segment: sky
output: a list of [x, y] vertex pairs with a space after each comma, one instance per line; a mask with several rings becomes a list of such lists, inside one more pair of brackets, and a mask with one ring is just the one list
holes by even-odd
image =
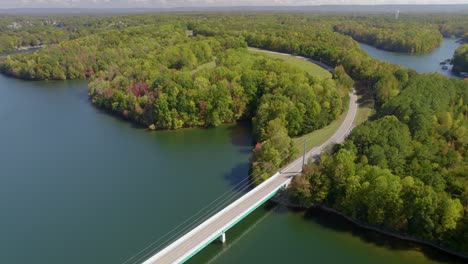
[[465, 4], [468, 0], [448, 0], [444, 1], [438, 0], [0, 0], [0, 8], [21, 8], [42, 7], [46, 8], [55, 7], [59, 8], [68, 7], [93, 8], [100, 8], [105, 7], [109, 8], [130, 7], [136, 8], [141, 7], [163, 8], [168, 7], [191, 7], [228, 6], [294, 6], [317, 5], [332, 5], [336, 4], [351, 5], [397, 4]]

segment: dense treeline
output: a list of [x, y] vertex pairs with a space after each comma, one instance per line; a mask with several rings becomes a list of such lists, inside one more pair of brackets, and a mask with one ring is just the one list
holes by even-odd
[[45, 45], [56, 44], [62, 41], [75, 39], [110, 30], [122, 29], [133, 26], [147, 24], [157, 24], [169, 20], [174, 21], [175, 19], [162, 15], [156, 16], [152, 15], [110, 16], [81, 15], [75, 16], [63, 16], [58, 15], [54, 16], [4, 16], [0, 17], [0, 53], [17, 49]]
[[335, 31], [351, 36], [356, 40], [376, 47], [384, 50], [401, 52], [416, 53], [422, 53], [431, 51], [441, 45], [442, 41], [442, 36], [437, 27], [432, 25], [422, 24], [408, 24], [404, 22], [399, 23], [395, 22], [391, 23], [380, 21], [373, 23], [352, 22], [348, 21], [333, 26]]
[[464, 44], [460, 46], [459, 46], [455, 52], [453, 59], [453, 71], [458, 72], [468, 72], [468, 44]]
[[468, 18], [465, 14], [465, 16], [436, 16], [429, 18], [424, 18], [422, 22], [435, 24], [439, 26], [439, 30], [444, 37], [454, 38], [461, 38], [463, 41], [468, 42], [468, 24], [467, 20]]
[[400, 14], [398, 19], [391, 15], [366, 15], [362, 16], [358, 15], [338, 17], [334, 23], [335, 30], [351, 36], [357, 40], [379, 48], [391, 51], [414, 53], [421, 53], [428, 52], [440, 46], [443, 37], [452, 38], [459, 38], [465, 42], [468, 37], [468, 16], [464, 15], [439, 15], [433, 14], [429, 15], [412, 15]]
[[453, 79], [449, 80], [437, 75], [418, 75], [409, 81], [402, 92], [383, 106], [378, 112], [376, 120], [367, 122], [355, 129], [344, 144], [331, 156], [323, 156], [318, 165], [310, 164], [301, 178], [297, 178], [293, 184], [292, 196], [309, 204], [325, 204], [337, 209], [353, 218], [388, 230], [395, 231], [431, 241], [467, 253], [468, 249], [468, 216], [468, 156], [466, 152], [468, 145], [467, 129], [468, 125], [468, 85], [462, 81]]
[[[8, 56], [2, 61], [1, 70], [6, 74], [25, 79], [36, 80], [58, 80], [83, 78], [88, 77], [98, 71], [105, 70], [111, 65], [126, 63], [138, 53], [143, 53], [152, 50], [156, 51], [160, 43], [154, 40], [164, 40], [164, 44], [168, 45], [172, 45], [180, 39], [185, 37], [185, 32], [172, 26], [158, 27], [160, 26], [147, 26], [128, 30], [118, 31], [116, 30], [89, 36], [61, 43], [31, 54], [20, 54], [13, 56]], [[134, 46], [145, 43], [145, 48], [132, 49]], [[134, 34], [140, 35], [135, 39]]]
[[268, 16], [262, 19], [252, 19], [247, 16], [223, 17], [224, 23], [220, 23], [216, 18], [194, 22], [189, 25], [195, 33], [207, 36], [221, 36], [228, 32], [233, 35], [245, 37], [249, 46], [287, 53], [300, 55], [324, 62], [330, 65], [342, 65], [350, 76], [368, 88], [368, 92], [375, 97], [377, 104], [382, 104], [398, 94], [401, 88], [405, 83], [415, 72], [397, 65], [390, 64], [371, 58], [367, 53], [360, 49], [357, 43], [348, 37], [333, 31], [332, 27], [328, 24], [311, 21], [315, 27], [311, 28], [300, 19], [285, 15], [286, 16]]
[[[145, 125], [153, 125], [157, 128], [166, 129], [195, 126], [217, 126], [223, 123], [252, 117], [257, 111], [257, 105], [272, 104], [275, 108], [258, 107], [257, 120], [258, 138], [262, 139], [264, 128], [275, 111], [280, 114], [283, 121], [287, 121], [288, 134], [292, 136], [311, 131], [326, 124], [340, 113], [341, 99], [334, 81], [315, 79], [304, 72], [281, 61], [269, 59], [261, 55], [254, 55], [242, 49], [229, 49], [217, 55], [215, 68], [179, 70], [168, 68], [161, 64], [157, 72], [151, 70], [155, 65], [139, 66], [129, 64], [121, 68], [96, 74], [89, 85], [91, 98], [97, 104], [126, 115]], [[153, 111], [153, 107], [160, 109], [177, 110], [170, 113], [163, 111]], [[307, 112], [308, 116], [303, 116]]]
[[55, 30], [48, 27], [35, 27], [29, 31], [12, 31], [4, 33], [0, 35], [0, 52], [10, 51], [19, 48], [24, 47], [26, 48], [31, 47], [35, 47], [43, 45], [49, 45], [66, 39], [66, 36], [63, 31], [59, 30]]
[[[370, 57], [363, 51], [359, 47], [353, 40], [333, 31], [333, 24], [342, 23], [343, 19], [335, 18], [329, 20], [321, 16], [290, 15], [286, 14], [277, 16], [267, 15], [260, 16], [244, 15], [233, 15], [220, 18], [216, 15], [189, 15], [185, 17], [175, 19], [170, 23], [187, 23], [189, 28], [194, 30], [194, 33], [207, 36], [224, 36], [228, 33], [232, 36], [239, 36], [247, 41], [248, 45], [261, 48], [300, 55], [320, 60], [331, 65], [343, 65], [347, 72], [355, 79], [370, 87], [378, 104], [384, 103], [393, 96], [397, 95], [407, 79], [414, 73], [401, 67], [381, 62]], [[8, 60], [3, 67], [3, 71], [15, 76], [34, 79], [55, 79], [74, 78], [78, 74], [80, 78], [90, 75], [88, 60], [94, 61], [94, 58], [79, 58], [77, 64], [73, 64], [75, 55], [67, 52], [58, 52], [58, 57], [61, 65], [69, 65], [71, 71], [63, 69], [59, 70], [59, 65], [54, 65], [52, 61], [58, 61], [52, 58], [51, 62], [46, 64], [52, 66], [45, 70], [50, 74], [36, 70], [34, 75], [31, 68], [38, 63], [33, 61], [27, 54], [23, 59], [18, 59], [14, 62]], [[85, 49], [96, 40], [96, 34], [76, 40], [76, 45]], [[100, 61], [105, 65], [107, 60], [112, 60], [120, 55], [115, 53]], [[167, 16], [158, 20], [171, 20]], [[57, 52], [56, 48], [47, 52], [50, 53]], [[105, 49], [105, 41], [99, 50]], [[87, 51], [79, 52], [87, 55]], [[39, 56], [48, 59], [45, 55]], [[97, 64], [98, 70], [102, 68]], [[146, 21], [144, 16], [141, 20]], [[111, 32], [119, 32], [115, 30]]]
[[[120, 31], [114, 30], [60, 43], [30, 54], [20, 54], [3, 58], [0, 67], [2, 72], [15, 77], [32, 80], [49, 80], [82, 79], [89, 77], [100, 71], [107, 70], [111, 67], [115, 68], [133, 66], [146, 68], [140, 69], [140, 74], [145, 75], [149, 71], [156, 71], [158, 63], [170, 68], [181, 69], [193, 69], [199, 65], [212, 60], [212, 56], [224, 49], [221, 45], [228, 47], [245, 46], [244, 42], [240, 39], [230, 38], [223, 39], [222, 43], [208, 39], [201, 41], [197, 38], [192, 39], [187, 37], [187, 32], [178, 26], [170, 25], [148, 26], [134, 27]], [[136, 66], [139, 62], [144, 66]], [[142, 62], [139, 58], [147, 60]]]
[[[288, 23], [294, 20], [306, 22], [312, 22], [316, 25], [334, 27], [341, 32], [351, 35], [359, 40], [384, 49], [412, 52], [424, 52], [440, 45], [440, 35], [437, 31], [446, 37], [468, 38], [468, 17], [463, 15], [442, 16], [438, 15], [425, 16], [411, 15], [401, 15], [399, 19], [395, 20], [392, 15], [367, 15], [363, 16], [349, 15], [339, 15], [297, 14], [293, 16], [284, 14], [281, 23]], [[199, 14], [179, 14], [175, 15], [167, 14], [143, 14], [141, 15], [121, 15], [107, 16], [89, 15], [67, 16], [4, 16], [0, 18], [0, 52], [9, 51], [22, 47], [55, 44], [61, 41], [74, 39], [106, 31], [125, 28], [140, 25], [152, 25], [165, 22], [179, 22], [184, 23], [199, 19]], [[347, 24], [357, 26], [351, 29]], [[249, 19], [255, 19], [254, 16], [249, 15]], [[205, 15], [209, 17], [218, 15]], [[264, 20], [264, 16], [259, 20]]]
[[[54, 17], [41, 17], [23, 16], [19, 17], [13, 16], [3, 16], [0, 20], [0, 52], [11, 51], [20, 48], [25, 48], [37, 46], [55, 44], [65, 40], [87, 35], [103, 30], [98, 28], [97, 20], [92, 21], [91, 17], [71, 18], [67, 18], [58, 16]], [[90, 28], [94, 28], [94, 30], [86, 30]], [[101, 17], [99, 20], [103, 20]]]

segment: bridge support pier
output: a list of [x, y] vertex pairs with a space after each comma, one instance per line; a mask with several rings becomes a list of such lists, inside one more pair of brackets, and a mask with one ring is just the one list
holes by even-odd
[[226, 241], [226, 237], [225, 233], [222, 233], [220, 237], [219, 236], [219, 241], [224, 244]]

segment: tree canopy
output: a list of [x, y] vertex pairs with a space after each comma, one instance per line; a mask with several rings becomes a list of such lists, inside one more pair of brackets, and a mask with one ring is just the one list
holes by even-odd
[[456, 72], [468, 72], [468, 44], [463, 44], [457, 48], [453, 57], [453, 70]]

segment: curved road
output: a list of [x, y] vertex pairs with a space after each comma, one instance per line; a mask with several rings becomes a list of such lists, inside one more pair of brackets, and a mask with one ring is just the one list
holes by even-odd
[[[282, 188], [288, 185], [293, 177], [301, 172], [302, 168], [302, 156], [292, 162], [267, 180], [198, 226], [144, 262], [144, 264], [165, 263], [182, 263], [184, 262], [229, 229], [231, 227], [274, 195]], [[343, 142], [346, 137], [352, 130], [358, 107], [356, 94], [354, 92], [349, 94], [349, 109], [346, 117], [336, 132], [321, 146], [315, 147], [306, 154], [306, 159], [315, 158], [326, 149], [329, 145]]]

